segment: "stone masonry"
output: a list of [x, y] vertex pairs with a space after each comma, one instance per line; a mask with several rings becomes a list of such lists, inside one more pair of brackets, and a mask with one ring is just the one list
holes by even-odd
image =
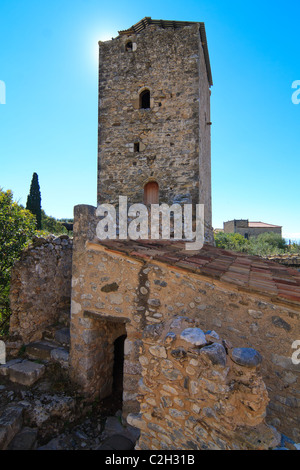
[[[206, 238], [213, 242], [211, 224], [211, 172], [210, 139], [210, 88], [212, 84], [205, 32], [204, 23], [158, 22], [147, 17], [135, 27], [119, 32], [119, 36], [111, 41], [99, 42], [99, 139], [98, 162], [98, 203], [117, 204], [120, 195], [128, 197], [128, 204], [143, 203], [145, 185], [153, 180], [159, 185], [159, 204], [188, 203], [205, 205]], [[141, 108], [141, 94], [146, 90], [150, 92], [149, 108]]]
[[216, 331], [203, 332], [191, 318], [178, 316], [165, 323], [149, 325], [144, 329], [142, 352], [139, 358], [142, 369], [139, 390], [140, 414], [129, 414], [126, 421], [142, 430], [136, 449], [173, 450], [179, 449], [188, 450], [208, 450], [266, 449], [275, 447], [280, 441], [279, 433], [264, 423], [265, 412], [268, 396], [265, 385], [257, 369], [262, 359], [258, 352], [250, 348], [232, 348], [228, 342], [220, 339]]
[[10, 303], [12, 314], [10, 322], [10, 335], [21, 339], [24, 344], [41, 339], [46, 327], [59, 322], [69, 325], [70, 309], [71, 281], [72, 249], [72, 240], [65, 235], [58, 237], [51, 236], [46, 239], [37, 237], [29, 248], [22, 253], [20, 260], [16, 262], [13, 268], [11, 278]]
[[[293, 363], [291, 359], [293, 353], [292, 344], [299, 336], [299, 311], [300, 285], [298, 272], [258, 258], [206, 246], [198, 253], [182, 251], [182, 244], [171, 242], [126, 242], [114, 241], [100, 242], [95, 239], [96, 209], [90, 206], [75, 206], [71, 317], [71, 377], [79, 384], [87, 396], [104, 398], [110, 391], [102, 385], [112, 382], [112, 347], [117, 337], [127, 335], [124, 346], [123, 414], [139, 413], [138, 386], [143, 370], [139, 358], [142, 353], [144, 331], [151, 325], [158, 325], [171, 320], [176, 316], [186, 316], [195, 322], [204, 331], [215, 329], [220, 336], [231, 342], [234, 348], [255, 348], [262, 356], [261, 372], [270, 400], [267, 410], [267, 422], [299, 442], [299, 365]], [[282, 297], [276, 295], [277, 289], [283, 289]], [[278, 288], [272, 287], [276, 280]]]
[[[183, 241], [166, 240], [100, 240], [96, 238], [97, 215], [95, 206], [79, 205], [74, 208], [73, 244], [66, 236], [37, 241], [22, 256], [13, 269], [11, 287], [12, 316], [9, 333], [21, 338], [24, 343], [39, 340], [48, 326], [70, 320], [69, 377], [88, 401], [105, 399], [121, 384], [123, 418], [141, 432], [135, 449], [268, 449], [278, 446], [279, 436], [274, 428], [300, 443], [299, 390], [300, 365], [292, 361], [293, 343], [300, 338], [299, 322], [300, 308], [300, 275], [298, 271], [259, 258], [214, 248], [211, 224], [210, 123], [210, 89], [212, 82], [204, 23], [155, 20], [146, 17], [111, 41], [99, 42], [98, 204], [105, 203], [117, 205], [119, 196], [128, 196], [128, 205], [149, 201], [158, 196], [158, 203], [199, 203], [205, 206], [205, 245], [199, 251], [185, 251]], [[21, 368], [13, 363], [7, 373]], [[148, 188], [153, 192], [148, 200]], [[71, 314], [69, 318], [70, 294], [71, 298]]]
[[223, 227], [224, 233], [238, 233], [245, 237], [245, 238], [256, 237], [264, 233], [273, 233], [282, 236], [282, 228], [281, 226], [269, 224], [261, 222], [250, 222], [246, 219], [242, 219], [240, 220], [234, 220], [228, 221], [223, 223]]

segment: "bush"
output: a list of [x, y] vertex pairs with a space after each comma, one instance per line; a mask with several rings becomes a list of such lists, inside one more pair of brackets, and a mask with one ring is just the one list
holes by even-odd
[[[291, 251], [287, 245], [285, 240], [280, 235], [270, 232], [263, 233], [256, 237], [250, 237], [249, 240], [244, 238], [242, 235], [235, 233], [229, 233], [219, 232], [215, 234], [215, 241], [217, 247], [233, 251], [249, 253], [249, 254], [264, 257], [283, 253], [287, 251]], [[294, 249], [296, 253], [296, 248], [294, 248]]]
[[48, 233], [46, 232], [56, 235], [67, 234], [68, 232], [61, 222], [55, 218], [47, 215], [46, 214], [44, 210], [42, 210], [41, 213], [42, 227], [42, 231]]
[[10, 317], [9, 302], [10, 274], [14, 262], [20, 255], [22, 251], [30, 241], [35, 232], [36, 219], [32, 213], [13, 201], [13, 193], [8, 189], [5, 193], [0, 187], [0, 334], [7, 332], [9, 315]]
[[232, 233], [226, 234], [222, 232], [218, 232], [215, 236], [215, 240], [216, 244], [217, 247], [222, 248], [228, 250], [240, 252], [246, 252], [248, 251], [249, 241], [246, 239], [241, 235], [236, 233]]
[[250, 242], [249, 253], [254, 255], [263, 256], [267, 256], [281, 254], [285, 252], [287, 248], [286, 242], [280, 235], [270, 232], [265, 233], [261, 233], [258, 237], [254, 237], [250, 238]]

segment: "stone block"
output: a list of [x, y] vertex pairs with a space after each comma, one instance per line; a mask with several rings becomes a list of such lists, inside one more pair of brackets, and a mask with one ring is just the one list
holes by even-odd
[[54, 336], [56, 341], [63, 345], [69, 345], [70, 343], [70, 329], [68, 328], [63, 328], [61, 329], [60, 329], [55, 332], [55, 336]]
[[50, 360], [51, 358], [51, 353], [52, 349], [56, 348], [57, 344], [49, 341], [41, 340], [43, 341], [38, 341], [31, 343], [26, 346], [26, 352], [27, 356], [31, 359]]
[[129, 424], [130, 425], [136, 428], [141, 429], [146, 431], [147, 430], [147, 426], [146, 422], [142, 419], [142, 414], [140, 413], [129, 413], [127, 417], [127, 421]]
[[30, 386], [34, 383], [43, 375], [45, 371], [45, 367], [44, 365], [25, 360], [26, 361], [19, 362], [9, 367], [9, 379], [13, 382], [28, 386]]
[[200, 355], [204, 354], [205, 355], [207, 356], [214, 365], [219, 365], [224, 367], [226, 364], [226, 353], [225, 348], [221, 344], [215, 343], [214, 344], [207, 346], [206, 346], [200, 350]]
[[206, 338], [205, 337], [205, 333], [199, 328], [188, 328], [184, 330], [183, 330], [180, 336], [180, 338], [193, 345], [197, 346], [201, 346], [207, 344]]
[[51, 360], [52, 360], [59, 363], [63, 368], [68, 368], [69, 364], [69, 352], [65, 349], [61, 347], [61, 348], [52, 349], [51, 352]]
[[0, 450], [6, 450], [9, 444], [15, 436], [20, 430], [22, 425], [23, 419], [23, 407], [19, 406], [11, 406], [6, 408], [6, 409], [0, 417]]
[[231, 357], [234, 362], [242, 366], [249, 367], [254, 367], [258, 366], [261, 362], [262, 358], [258, 351], [252, 348], [234, 348], [232, 351], [232, 355]]
[[0, 366], [0, 376], [9, 376], [9, 371], [10, 367], [14, 365], [15, 364], [22, 362], [22, 359], [13, 359]]

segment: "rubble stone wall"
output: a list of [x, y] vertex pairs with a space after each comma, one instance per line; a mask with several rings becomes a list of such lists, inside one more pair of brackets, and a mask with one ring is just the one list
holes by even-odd
[[24, 344], [41, 339], [46, 327], [59, 321], [69, 325], [70, 311], [71, 281], [72, 255], [72, 240], [65, 235], [58, 237], [36, 238], [32, 245], [22, 253], [21, 258], [14, 264], [11, 277], [10, 306], [12, 313], [10, 321], [10, 336], [20, 336]]
[[[143, 203], [144, 187], [149, 181], [156, 181], [159, 186], [159, 203], [189, 203], [205, 205], [205, 221], [211, 232], [211, 175], [210, 134], [210, 91], [203, 48], [200, 38], [199, 24], [195, 24], [175, 29], [151, 25], [138, 34], [118, 37], [112, 40], [99, 43], [99, 148], [98, 171], [98, 203], [118, 204], [118, 196], [128, 196], [128, 204]], [[150, 92], [150, 107], [142, 110], [139, 105], [139, 94], [147, 88]], [[135, 45], [131, 51], [126, 50], [126, 44], [129, 40]]]
[[[138, 395], [137, 386], [142, 374], [142, 366], [139, 361], [144, 330], [150, 325], [157, 325], [170, 320], [175, 316], [184, 316], [197, 321], [198, 326], [204, 331], [215, 329], [218, 334], [232, 343], [233, 347], [255, 348], [262, 356], [261, 373], [267, 388], [270, 400], [267, 410], [267, 422], [271, 424], [298, 442], [300, 437], [299, 432], [299, 379], [300, 365], [292, 362], [293, 349], [291, 344], [300, 337], [299, 320], [299, 312], [291, 306], [271, 303], [270, 298], [251, 292], [243, 292], [231, 285], [156, 261], [149, 261], [127, 256], [117, 251], [109, 250], [99, 243], [93, 241], [96, 223], [94, 215], [96, 209], [89, 206], [77, 206], [75, 213], [71, 321], [71, 364], [73, 377], [79, 382], [86, 393], [91, 395], [99, 393], [100, 383], [97, 373], [95, 350], [98, 348], [95, 342], [101, 322], [122, 322], [128, 336], [125, 343], [123, 412], [138, 412]], [[105, 339], [111, 343], [108, 335]]]
[[268, 396], [265, 385], [258, 371], [262, 356], [255, 350], [250, 348], [231, 348], [227, 340], [221, 340], [215, 331], [204, 332], [196, 326], [198, 322], [187, 317], [175, 317], [170, 322], [153, 325], [148, 325], [143, 332], [142, 353], [138, 360], [142, 366], [142, 376], [139, 385], [140, 414], [128, 414], [127, 421], [142, 431], [136, 449], [151, 450], [174, 450], [179, 449], [196, 450], [267, 449], [276, 446], [280, 441], [278, 433], [264, 423]]

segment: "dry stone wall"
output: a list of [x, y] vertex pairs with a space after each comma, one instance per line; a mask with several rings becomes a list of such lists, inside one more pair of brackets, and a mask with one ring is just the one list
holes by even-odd
[[264, 423], [266, 408], [269, 399], [265, 385], [258, 371], [262, 358], [258, 352], [251, 348], [233, 348], [228, 341], [220, 339], [218, 334], [214, 331], [203, 332], [197, 325], [197, 321], [190, 318], [179, 316], [168, 322], [147, 326], [143, 333], [142, 353], [139, 358], [142, 369], [138, 399], [140, 403], [140, 414], [128, 414], [127, 421], [142, 431], [136, 449], [151, 450], [174, 450], [178, 449], [197, 450], [266, 449], [274, 447], [280, 443], [280, 434]]
[[[101, 375], [98, 371], [96, 350], [100, 347], [96, 337], [105, 322], [112, 322], [115, 328], [117, 322], [123, 323], [127, 336], [125, 343], [123, 409], [125, 413], [139, 411], [137, 386], [142, 373], [142, 366], [139, 361], [143, 331], [150, 325], [155, 325], [172, 320], [174, 316], [186, 316], [195, 321], [203, 331], [216, 330], [220, 336], [231, 342], [234, 348], [255, 348], [262, 355], [261, 373], [267, 388], [270, 400], [267, 409], [266, 421], [297, 442], [300, 440], [299, 389], [300, 365], [292, 362], [292, 343], [300, 337], [299, 312], [296, 307], [272, 303], [270, 299], [262, 295], [240, 291], [234, 286], [160, 262], [127, 256], [118, 251], [118, 241], [114, 250], [106, 249], [101, 243], [94, 241], [96, 224], [95, 209], [89, 206], [77, 206], [75, 211], [71, 324], [71, 361], [72, 375], [80, 384], [85, 393], [95, 397], [99, 392]], [[107, 334], [106, 341], [112, 342]]]
[[[151, 25], [138, 34], [119, 37], [109, 41], [99, 43], [99, 147], [98, 170], [98, 203], [117, 204], [119, 195], [127, 196], [129, 204], [143, 202], [145, 184], [155, 180], [159, 186], [159, 203], [198, 203], [205, 204], [205, 220], [211, 235], [211, 187], [210, 124], [210, 92], [203, 48], [200, 38], [199, 23], [191, 25], [174, 29]], [[148, 110], [139, 107], [139, 95], [145, 89], [149, 89], [151, 98]], [[129, 40], [136, 46], [131, 50], [126, 50], [126, 44]]]
[[70, 313], [71, 279], [72, 253], [72, 239], [65, 235], [58, 237], [36, 238], [30, 247], [22, 253], [21, 257], [15, 264], [13, 268], [11, 278], [10, 305], [12, 313], [10, 321], [10, 335], [21, 338], [23, 343], [27, 343], [41, 339], [45, 328], [59, 321], [68, 325]]

